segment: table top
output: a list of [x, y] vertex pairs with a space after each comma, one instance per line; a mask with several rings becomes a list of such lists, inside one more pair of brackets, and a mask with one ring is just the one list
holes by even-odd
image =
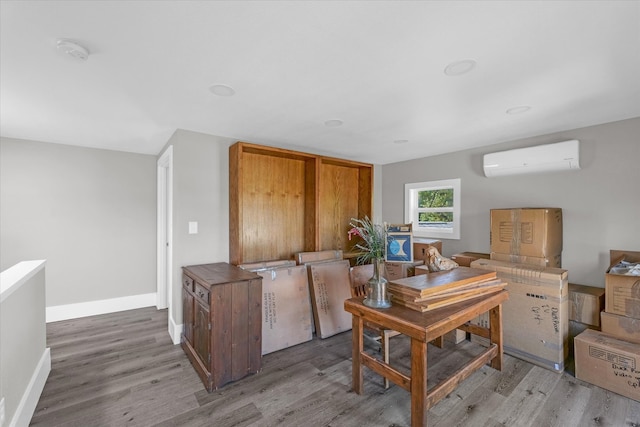
[[396, 304], [387, 309], [377, 309], [368, 307], [363, 304], [363, 298], [352, 298], [344, 301], [344, 309], [354, 315], [377, 324], [383, 327], [397, 331], [405, 335], [428, 342], [461, 325], [507, 300], [509, 295], [505, 289], [494, 293], [422, 313]]

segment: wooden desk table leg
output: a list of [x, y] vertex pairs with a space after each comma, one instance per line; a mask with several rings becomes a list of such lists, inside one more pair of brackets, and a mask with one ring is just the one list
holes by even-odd
[[501, 371], [503, 362], [503, 342], [502, 319], [502, 305], [500, 304], [490, 310], [489, 314], [490, 320], [490, 342], [495, 343], [498, 347], [498, 355], [491, 360], [491, 367], [497, 370]]
[[411, 423], [412, 427], [427, 427], [426, 409], [427, 383], [427, 343], [413, 338], [411, 340]]
[[362, 394], [363, 390], [363, 375], [360, 355], [364, 348], [363, 325], [363, 318], [352, 314], [352, 389], [358, 394]]

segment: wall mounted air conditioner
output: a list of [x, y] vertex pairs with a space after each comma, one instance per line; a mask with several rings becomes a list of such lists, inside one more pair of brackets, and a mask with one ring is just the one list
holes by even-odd
[[509, 175], [524, 174], [567, 170], [580, 169], [579, 160], [579, 140], [568, 141], [531, 147], [498, 152], [484, 155], [483, 163], [484, 171], [486, 177], [493, 177]]

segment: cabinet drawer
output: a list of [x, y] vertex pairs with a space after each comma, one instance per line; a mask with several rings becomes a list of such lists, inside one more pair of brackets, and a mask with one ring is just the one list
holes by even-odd
[[210, 300], [209, 295], [209, 290], [206, 288], [197, 283], [195, 285], [195, 293], [196, 297], [207, 304], [209, 304]]
[[189, 291], [193, 292], [194, 290], [194, 280], [188, 276], [187, 275], [183, 275], [183, 287], [187, 288]]

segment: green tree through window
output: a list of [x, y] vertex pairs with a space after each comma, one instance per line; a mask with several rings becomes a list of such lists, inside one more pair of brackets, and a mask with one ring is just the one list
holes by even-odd
[[415, 236], [437, 238], [460, 239], [461, 179], [454, 179], [422, 182], [405, 184], [405, 221], [414, 223], [413, 232]]
[[[418, 192], [418, 207], [421, 208], [453, 208], [454, 192], [452, 188], [448, 188], [446, 189], [430, 190]], [[419, 212], [419, 222], [449, 222], [453, 221], [453, 212]]]

